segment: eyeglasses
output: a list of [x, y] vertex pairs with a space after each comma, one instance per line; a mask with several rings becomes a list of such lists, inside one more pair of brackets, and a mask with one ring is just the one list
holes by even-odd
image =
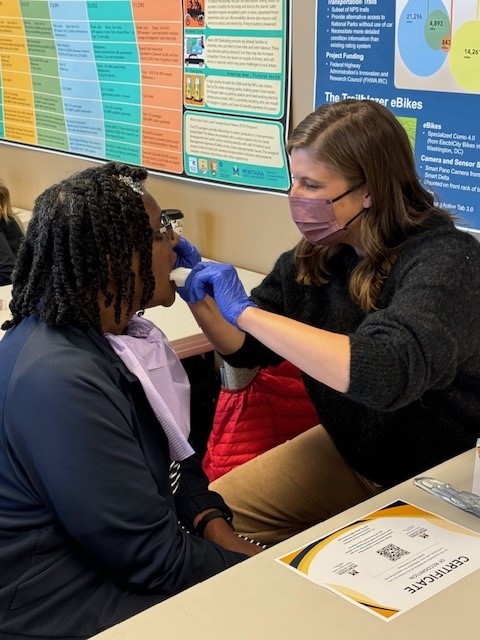
[[166, 236], [169, 241], [173, 241], [175, 236], [174, 235], [174, 231], [171, 220], [166, 214], [162, 213], [160, 217], [160, 226], [153, 230], [153, 238], [156, 240], [161, 240], [163, 236]]

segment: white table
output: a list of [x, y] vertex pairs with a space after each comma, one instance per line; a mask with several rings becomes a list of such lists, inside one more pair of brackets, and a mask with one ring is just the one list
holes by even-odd
[[[186, 303], [177, 295], [174, 304], [168, 308], [159, 306], [146, 310], [145, 317], [151, 320], [164, 331], [180, 359], [208, 352], [212, 350], [212, 346], [196, 322]], [[265, 275], [243, 269], [236, 269], [245, 288], [248, 293], [263, 280]], [[8, 308], [8, 304], [11, 298], [11, 285], [0, 287], [0, 325], [11, 316]], [[0, 329], [0, 339], [3, 333]]]
[[[375, 640], [472, 640], [480, 636], [480, 570], [474, 573], [389, 622], [381, 620], [332, 593], [277, 564], [274, 559], [316, 539], [396, 499], [402, 499], [476, 531], [480, 532], [480, 518], [457, 509], [423, 491], [407, 481], [300, 534], [137, 615], [122, 623], [95, 636], [95, 640], [157, 640], [161, 638], [176, 640], [191, 638], [198, 640]], [[450, 482], [459, 489], [471, 490], [474, 459], [474, 449], [429, 471], [425, 474]]]

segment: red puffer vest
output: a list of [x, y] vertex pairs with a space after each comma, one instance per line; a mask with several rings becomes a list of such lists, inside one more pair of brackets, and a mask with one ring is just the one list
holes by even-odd
[[210, 481], [214, 480], [239, 465], [276, 446], [296, 436], [319, 423], [319, 416], [306, 392], [299, 368], [286, 361], [277, 366], [260, 369], [246, 386], [236, 389], [221, 389], [216, 407], [212, 428], [203, 462], [203, 467]]

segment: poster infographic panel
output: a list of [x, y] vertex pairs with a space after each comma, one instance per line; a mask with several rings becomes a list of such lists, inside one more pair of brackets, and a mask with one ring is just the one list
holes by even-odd
[[237, 0], [234, 5], [227, 0], [92, 0], [0, 0], [0, 140], [93, 158], [124, 161], [174, 176], [270, 191], [286, 192], [291, 184], [284, 148], [289, 88], [289, 0]]
[[476, 231], [480, 230], [480, 68], [480, 3], [475, 0], [318, 0], [317, 7], [316, 80], [315, 105], [340, 100], [348, 97], [377, 100], [393, 111], [406, 128], [413, 146], [418, 172], [427, 188], [435, 193], [439, 203], [458, 217], [460, 226]]

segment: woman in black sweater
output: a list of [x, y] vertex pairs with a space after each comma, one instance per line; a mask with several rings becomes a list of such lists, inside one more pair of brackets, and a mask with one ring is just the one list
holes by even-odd
[[11, 274], [15, 264], [16, 258], [21, 241], [23, 238], [23, 233], [14, 216], [11, 205], [9, 191], [6, 186], [0, 183], [0, 286], [10, 284], [11, 280]]
[[212, 484], [234, 508], [236, 528], [269, 544], [281, 540], [374, 494], [474, 446], [480, 427], [480, 245], [472, 236], [456, 229], [450, 215], [436, 206], [432, 196], [419, 182], [409, 140], [402, 126], [389, 110], [373, 101], [348, 100], [319, 107], [294, 130], [288, 145], [294, 182], [289, 198], [292, 216], [303, 236], [296, 248], [282, 255], [264, 282], [247, 297], [231, 265], [200, 263], [189, 277], [182, 292], [205, 332], [230, 364], [241, 367], [272, 364], [286, 358], [300, 368], [322, 424], [233, 471]]

